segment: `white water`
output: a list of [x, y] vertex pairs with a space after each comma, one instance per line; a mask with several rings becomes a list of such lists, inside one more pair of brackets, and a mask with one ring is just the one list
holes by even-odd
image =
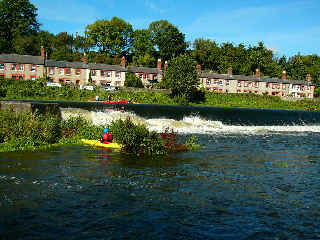
[[152, 119], [145, 119], [140, 117], [133, 113], [128, 112], [116, 111], [112, 109], [106, 109], [106, 110], [97, 112], [80, 109], [74, 109], [67, 108], [61, 109], [63, 119], [67, 119], [71, 117], [81, 116], [89, 120], [95, 125], [109, 125], [113, 120], [131, 118], [132, 121], [136, 123], [145, 124], [149, 130], [160, 132], [167, 128], [174, 130], [176, 132], [184, 134], [210, 134], [219, 133], [230, 134], [234, 133], [251, 134], [265, 134], [269, 132], [280, 132], [284, 133], [297, 132], [301, 133], [306, 132], [320, 132], [320, 125], [310, 126], [297, 125], [293, 126], [256, 126], [226, 125], [219, 121], [211, 121], [195, 116], [185, 116], [182, 120], [178, 121], [173, 119], [162, 118]]

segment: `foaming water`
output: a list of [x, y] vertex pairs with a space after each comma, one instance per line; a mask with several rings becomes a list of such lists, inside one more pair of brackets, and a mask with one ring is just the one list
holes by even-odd
[[182, 134], [213, 134], [217, 133], [230, 134], [240, 133], [247, 134], [264, 134], [269, 132], [290, 133], [299, 133], [312, 132], [316, 133], [320, 132], [320, 125], [286, 125], [264, 126], [233, 125], [224, 124], [220, 121], [213, 121], [196, 115], [184, 116], [182, 120], [178, 120], [166, 118], [149, 118], [149, 119], [141, 117], [132, 112], [128, 112], [120, 110], [108, 109], [101, 111], [91, 111], [79, 109], [62, 109], [62, 118], [65, 119], [76, 116], [81, 116], [89, 120], [95, 125], [108, 125], [113, 121], [119, 119], [124, 119], [129, 118], [136, 123], [145, 124], [151, 131], [161, 132], [165, 129], [168, 128]]

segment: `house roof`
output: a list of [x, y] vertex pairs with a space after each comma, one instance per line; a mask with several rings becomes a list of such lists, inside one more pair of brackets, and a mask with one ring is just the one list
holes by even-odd
[[158, 74], [163, 72], [161, 71], [157, 68], [141, 67], [132, 66], [128, 66], [127, 69], [133, 72], [138, 73], [143, 73]]
[[47, 60], [46, 62], [46, 66], [50, 67], [54, 67], [69, 68], [79, 68], [84, 69], [88, 68], [88, 65], [81, 62], [73, 62], [63, 61]]
[[94, 70], [109, 70], [120, 71], [125, 72], [126, 70], [126, 68], [122, 67], [119, 65], [115, 65], [101, 64], [89, 63], [88, 66], [89, 69]]
[[307, 81], [297, 80], [286, 80], [275, 78], [265, 77], [259, 78], [255, 76], [236, 75], [220, 74], [215, 73], [211, 72], [204, 72], [202, 73], [201, 73], [200, 77], [205, 78], [211, 78], [220, 79], [231, 80], [250, 81], [259, 82], [278, 83], [286, 83], [297, 84], [312, 85], [316, 85], [312, 83]]
[[44, 59], [43, 59], [39, 56], [24, 55], [12, 54], [0, 54], [0, 62], [13, 63], [33, 64], [38, 64], [36, 65], [44, 64]]

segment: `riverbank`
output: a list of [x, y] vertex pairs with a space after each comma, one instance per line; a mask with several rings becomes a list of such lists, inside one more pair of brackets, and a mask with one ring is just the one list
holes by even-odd
[[210, 92], [206, 91], [204, 99], [202, 102], [194, 103], [190, 103], [178, 98], [171, 98], [168, 92], [155, 91], [151, 90], [131, 90], [121, 89], [118, 91], [109, 92], [98, 88], [93, 91], [87, 90], [82, 90], [68, 86], [56, 87], [47, 87], [44, 82], [38, 81], [8, 80], [4, 80], [0, 82], [0, 100], [14, 100], [18, 99], [31, 100], [49, 100], [72, 101], [81, 101], [85, 102], [96, 99], [99, 95], [99, 99], [128, 100], [135, 102], [147, 104], [183, 105], [206, 106], [234, 107], [249, 108], [279, 109], [298, 110], [307, 110], [316, 111], [320, 110], [320, 102], [315, 100], [305, 100], [289, 101], [283, 100], [279, 97], [273, 96], [249, 94], [230, 94]]
[[113, 133], [114, 141], [122, 145], [121, 151], [124, 152], [137, 155], [165, 155], [176, 152], [194, 150], [200, 147], [197, 143], [197, 139], [193, 137], [189, 138], [185, 143], [178, 142], [178, 134], [171, 130], [166, 129], [161, 133], [157, 133], [153, 131], [149, 131], [145, 125], [141, 123], [135, 123], [129, 118], [124, 120], [120, 119], [115, 120], [108, 124], [95, 125], [90, 121], [80, 116], [72, 117], [66, 119], [62, 119], [60, 114], [52, 113], [42, 113], [38, 111], [31, 111], [9, 108], [9, 110], [0, 110], [0, 152], [5, 152], [27, 150], [38, 150], [65, 145], [83, 145], [80, 139], [99, 139], [102, 133], [104, 128], [108, 127]]

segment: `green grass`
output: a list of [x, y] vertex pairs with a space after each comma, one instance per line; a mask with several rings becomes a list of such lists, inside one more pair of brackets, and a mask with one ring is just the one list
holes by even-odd
[[112, 95], [113, 100], [133, 100], [131, 101], [147, 104], [160, 104], [173, 105], [188, 104], [198, 106], [212, 106], [231, 107], [254, 108], [280, 109], [301, 110], [305, 110], [320, 111], [320, 103], [316, 100], [309, 100], [287, 101], [275, 96], [270, 96], [250, 94], [229, 94], [209, 92], [205, 92], [205, 100], [199, 104], [185, 102], [183, 99], [171, 98], [169, 94], [155, 91], [130, 91], [122, 90], [114, 92], [109, 92], [101, 90], [90, 91], [88, 90], [80, 90], [76, 88], [72, 88], [68, 86], [64, 86], [60, 88], [56, 87], [46, 87], [43, 81], [4, 80], [0, 81], [0, 100], [51, 100], [74, 101], [83, 101], [94, 100], [97, 94], [100, 99], [108, 99], [108, 95]]

